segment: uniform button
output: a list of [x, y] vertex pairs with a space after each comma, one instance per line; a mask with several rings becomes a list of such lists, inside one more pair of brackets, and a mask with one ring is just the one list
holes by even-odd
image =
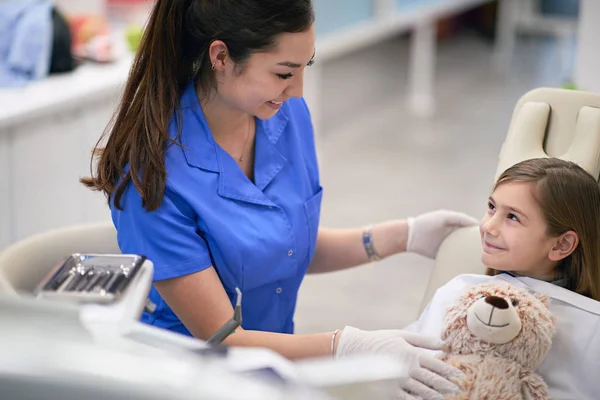
[[277, 295], [278, 294], [281, 294], [282, 292], [282, 288], [280, 287], [279, 286], [276, 290]]
[[293, 255], [293, 251], [291, 250], [289, 250], [287, 254], [289, 255], [287, 256], [292, 256]]

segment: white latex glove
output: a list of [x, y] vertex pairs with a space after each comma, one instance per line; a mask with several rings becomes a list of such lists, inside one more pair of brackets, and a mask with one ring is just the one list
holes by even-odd
[[341, 331], [336, 353], [336, 358], [354, 354], [367, 353], [377, 353], [395, 356], [403, 364], [407, 367], [407, 377], [398, 394], [400, 400], [404, 398], [410, 399], [408, 391], [422, 399], [433, 400], [443, 399], [444, 394], [450, 394], [459, 392], [458, 387], [449, 381], [448, 378], [462, 375], [461, 371], [436, 358], [422, 349], [435, 350], [441, 350], [445, 343], [435, 337], [399, 330], [364, 331], [348, 326]]
[[412, 252], [430, 258], [435, 258], [441, 244], [447, 236], [457, 229], [478, 224], [478, 220], [463, 213], [445, 210], [432, 211], [407, 220], [408, 226], [407, 252]]

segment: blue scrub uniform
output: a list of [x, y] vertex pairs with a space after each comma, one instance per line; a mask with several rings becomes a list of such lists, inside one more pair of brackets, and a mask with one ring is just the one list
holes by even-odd
[[[145, 255], [155, 264], [154, 281], [179, 277], [214, 267], [230, 299], [234, 303], [236, 286], [243, 292], [243, 327], [248, 330], [294, 333], [293, 317], [299, 288], [315, 251], [322, 197], [312, 125], [308, 109], [303, 99], [291, 99], [284, 103], [276, 115], [268, 120], [256, 120], [255, 169], [254, 184], [244, 174], [235, 160], [214, 141], [193, 86], [190, 81], [181, 97], [181, 147], [174, 145], [167, 150], [165, 158], [167, 173], [166, 191], [161, 205], [156, 211], [148, 212], [144, 209], [138, 192], [130, 184], [122, 198], [123, 212], [111, 207], [113, 221], [118, 231], [118, 242], [122, 252]], [[157, 306], [153, 313], [143, 313], [143, 322], [184, 334], [191, 335], [153, 286], [149, 297]], [[177, 119], [173, 118], [169, 127], [171, 136], [176, 137]]]

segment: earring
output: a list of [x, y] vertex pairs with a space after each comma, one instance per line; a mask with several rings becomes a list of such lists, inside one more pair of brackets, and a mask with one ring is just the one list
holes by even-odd
[[211, 67], [211, 71], [212, 69], [214, 72], [215, 68], [215, 63], [213, 63]]

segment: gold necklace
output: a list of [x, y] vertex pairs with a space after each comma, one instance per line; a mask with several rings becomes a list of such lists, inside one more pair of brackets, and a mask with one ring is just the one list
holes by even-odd
[[247, 135], [245, 141], [244, 148], [242, 153], [238, 159], [238, 162], [243, 162], [244, 160], [244, 154], [246, 153], [248, 146], [248, 141], [250, 134], [252, 117], [251, 115], [248, 124], [248, 128]]

